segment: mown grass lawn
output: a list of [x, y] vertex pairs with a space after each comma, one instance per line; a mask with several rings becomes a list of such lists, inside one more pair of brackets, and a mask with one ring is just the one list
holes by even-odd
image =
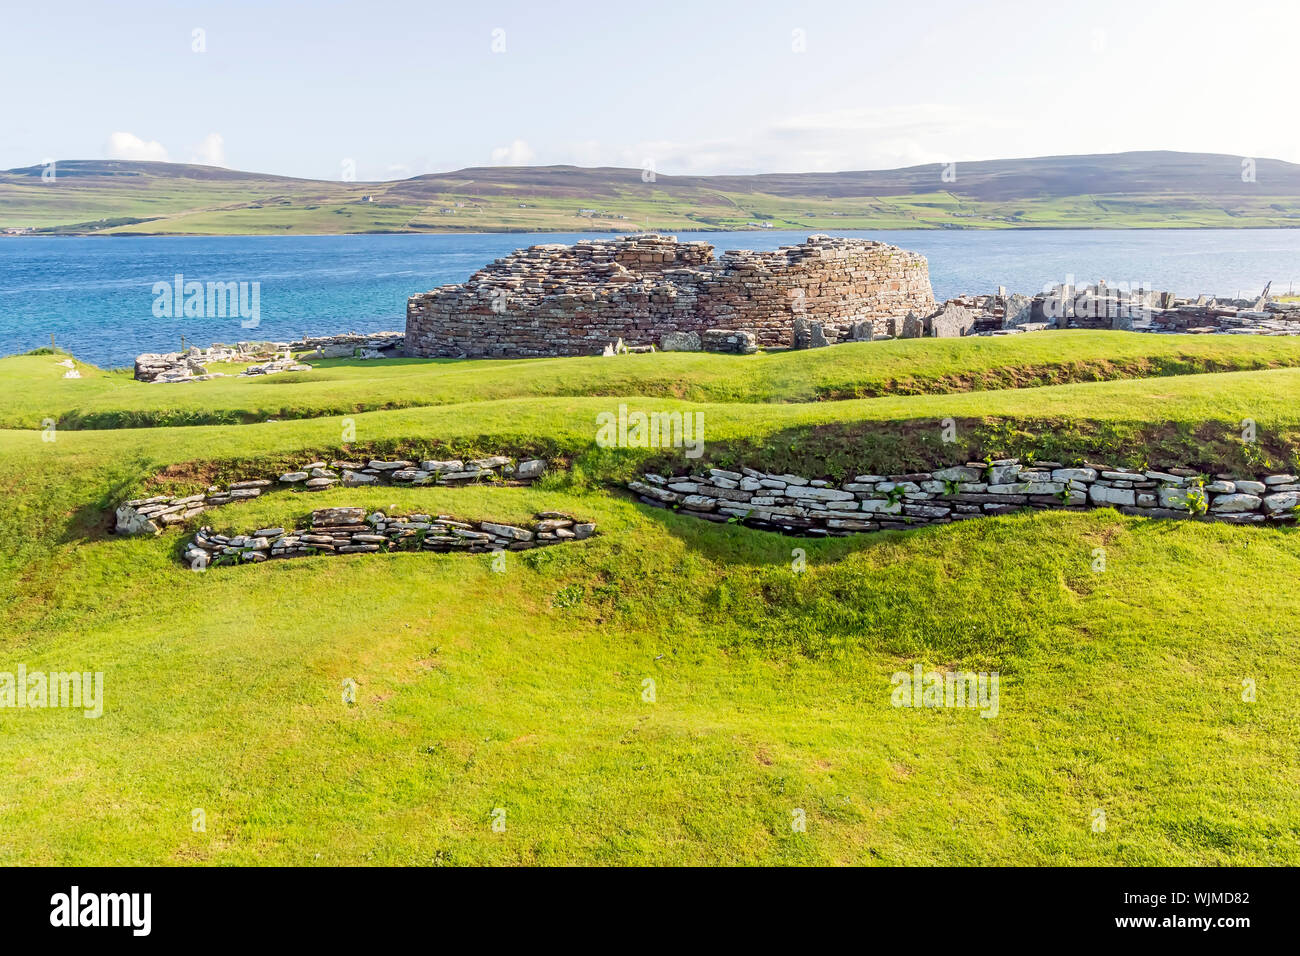
[[[103, 511], [170, 463], [275, 461], [340, 444], [341, 418], [185, 427], [0, 432], [0, 602], [0, 669], [103, 670], [107, 703], [98, 721], [65, 711], [0, 710], [0, 863], [400, 863], [1296, 864], [1300, 859], [1299, 531], [1129, 519], [1109, 511], [1032, 514], [828, 541], [787, 538], [640, 506], [612, 486], [652, 453], [594, 449], [594, 417], [619, 397], [499, 395], [512, 371], [502, 366], [497, 383], [438, 404], [351, 415], [359, 443], [446, 442], [451, 450], [544, 448], [573, 466], [533, 488], [335, 489], [309, 497], [284, 491], [203, 516], [225, 531], [292, 522], [313, 507], [348, 504], [521, 520], [539, 510], [564, 510], [599, 523], [593, 540], [510, 556], [502, 574], [484, 556], [412, 554], [315, 558], [193, 573], [178, 563], [181, 532], [130, 540], [106, 534]], [[697, 402], [625, 392], [623, 402], [704, 411], [711, 456], [839, 466], [943, 452], [921, 432], [952, 416], [987, 448], [1048, 427], [1063, 441], [1134, 455], [1151, 435], [1217, 460], [1249, 414], [1280, 457], [1300, 430], [1300, 370], [1284, 369], [813, 403], [702, 395]], [[1000, 673], [1000, 713], [891, 707], [890, 675], [916, 665]], [[700, 365], [679, 374], [723, 388], [739, 362], [693, 357]], [[599, 361], [572, 360], [552, 363], [551, 387], [575, 387]], [[22, 379], [5, 359], [9, 395], [96, 381]], [[867, 377], [845, 353], [842, 383]], [[174, 389], [148, 385], [135, 408]], [[343, 680], [358, 682], [356, 704], [343, 703]], [[784, 360], [825, 363], [838, 349]], [[205, 811], [206, 831], [193, 832], [192, 810]], [[793, 811], [805, 811], [807, 832], [792, 830]]]

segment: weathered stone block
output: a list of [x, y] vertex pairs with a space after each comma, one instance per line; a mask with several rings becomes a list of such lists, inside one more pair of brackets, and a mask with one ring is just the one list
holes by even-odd
[[665, 332], [661, 339], [660, 346], [663, 351], [699, 351], [703, 348], [700, 333], [693, 331], [684, 332]]
[[1006, 299], [1002, 328], [1007, 329], [1017, 328], [1032, 321], [1032, 298], [1019, 294], [1013, 294]]
[[1268, 495], [1263, 500], [1264, 507], [1270, 512], [1279, 512], [1296, 508], [1300, 503], [1300, 492], [1283, 492]]
[[972, 311], [961, 306], [948, 304], [939, 312], [927, 319], [926, 324], [931, 336], [939, 338], [961, 337], [970, 334], [974, 327], [975, 316]]
[[1217, 495], [1210, 506], [1210, 510], [1217, 513], [1234, 513], [1254, 511], [1258, 509], [1261, 503], [1261, 499], [1255, 495], [1235, 493]]
[[1120, 505], [1135, 506], [1135, 492], [1130, 489], [1122, 489], [1098, 485], [1093, 485], [1089, 490], [1089, 498], [1092, 503], [1100, 505]]
[[516, 480], [525, 481], [530, 481], [538, 478], [546, 471], [546, 461], [542, 459], [520, 461], [515, 468], [513, 476]]
[[741, 330], [708, 329], [703, 332], [701, 338], [703, 351], [739, 354], [752, 354], [758, 350], [757, 339], [753, 332]]

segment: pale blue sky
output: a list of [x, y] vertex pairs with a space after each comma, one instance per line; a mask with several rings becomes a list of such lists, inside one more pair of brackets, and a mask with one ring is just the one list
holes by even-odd
[[[649, 159], [662, 174], [856, 169], [1019, 156], [1163, 148], [1300, 160], [1300, 126], [1295, 119], [1294, 42], [1300, 35], [1300, 3], [1290, 0], [1235, 4], [1197, 0], [938, 2], [684, 2], [640, 3], [498, 2], [448, 3], [389, 0], [309, 4], [272, 0], [213, 3], [70, 0], [56, 4], [9, 4], [0, 23], [0, 52], [8, 87], [0, 106], [0, 169], [70, 158], [156, 158], [335, 180], [352, 158], [359, 179], [386, 179], [476, 165], [518, 163], [640, 166]], [[195, 29], [204, 30], [205, 52], [193, 52]]]

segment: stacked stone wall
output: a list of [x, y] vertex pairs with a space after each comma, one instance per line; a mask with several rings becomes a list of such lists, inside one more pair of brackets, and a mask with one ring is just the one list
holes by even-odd
[[225, 564], [258, 563], [269, 559], [398, 551], [478, 554], [502, 551], [518, 551], [589, 538], [597, 526], [561, 512], [539, 512], [531, 528], [485, 520], [467, 521], [448, 515], [413, 514], [399, 517], [379, 511], [369, 512], [357, 506], [313, 510], [304, 529], [273, 527], [235, 535], [218, 534], [209, 527], [202, 527], [186, 547], [182, 559], [196, 570]]
[[830, 342], [850, 338], [854, 326], [868, 321], [881, 334], [891, 335], [909, 312], [924, 316], [935, 310], [927, 263], [923, 256], [873, 241], [819, 236], [772, 252], [728, 251], [715, 259], [709, 242], [679, 242], [673, 237], [646, 235], [565, 245], [541, 245], [518, 251], [480, 270], [464, 284], [447, 286], [410, 298], [407, 309], [406, 348], [409, 354], [428, 357], [505, 357], [598, 354], [620, 338], [629, 346], [658, 346], [665, 335], [721, 329], [752, 332], [760, 347], [793, 346], [795, 319], [819, 322]]
[[427, 460], [417, 462], [408, 460], [316, 461], [304, 463], [299, 470], [280, 474], [278, 478], [262, 476], [245, 479], [225, 486], [211, 486], [204, 492], [183, 496], [161, 495], [123, 502], [115, 511], [115, 530], [120, 534], [158, 534], [171, 525], [177, 525], [212, 508], [259, 497], [263, 491], [279, 486], [307, 492], [321, 492], [339, 485], [346, 487], [386, 486], [456, 486], [497, 481], [529, 485], [546, 471], [546, 462], [541, 459], [515, 461], [505, 455], [479, 459]]
[[842, 484], [790, 474], [771, 474], [747, 468], [737, 471], [717, 469], [676, 478], [650, 474], [628, 486], [645, 502], [716, 522], [738, 521], [758, 527], [790, 533], [837, 535], [939, 524], [1030, 509], [1076, 510], [1109, 506], [1127, 514], [1159, 518], [1199, 519], [1253, 525], [1295, 523], [1300, 506], [1300, 476], [1278, 473], [1257, 478], [1202, 476], [1189, 469], [1133, 471], [1089, 463], [1073, 467], [1054, 462], [1023, 463], [1010, 458], [904, 475], [860, 475]]

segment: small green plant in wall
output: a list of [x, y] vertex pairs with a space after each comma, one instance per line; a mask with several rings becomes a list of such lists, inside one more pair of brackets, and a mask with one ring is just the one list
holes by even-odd
[[1271, 460], [1257, 441], [1242, 441], [1241, 446], [1243, 459], [1248, 466], [1255, 470], [1267, 470], [1272, 468]]

